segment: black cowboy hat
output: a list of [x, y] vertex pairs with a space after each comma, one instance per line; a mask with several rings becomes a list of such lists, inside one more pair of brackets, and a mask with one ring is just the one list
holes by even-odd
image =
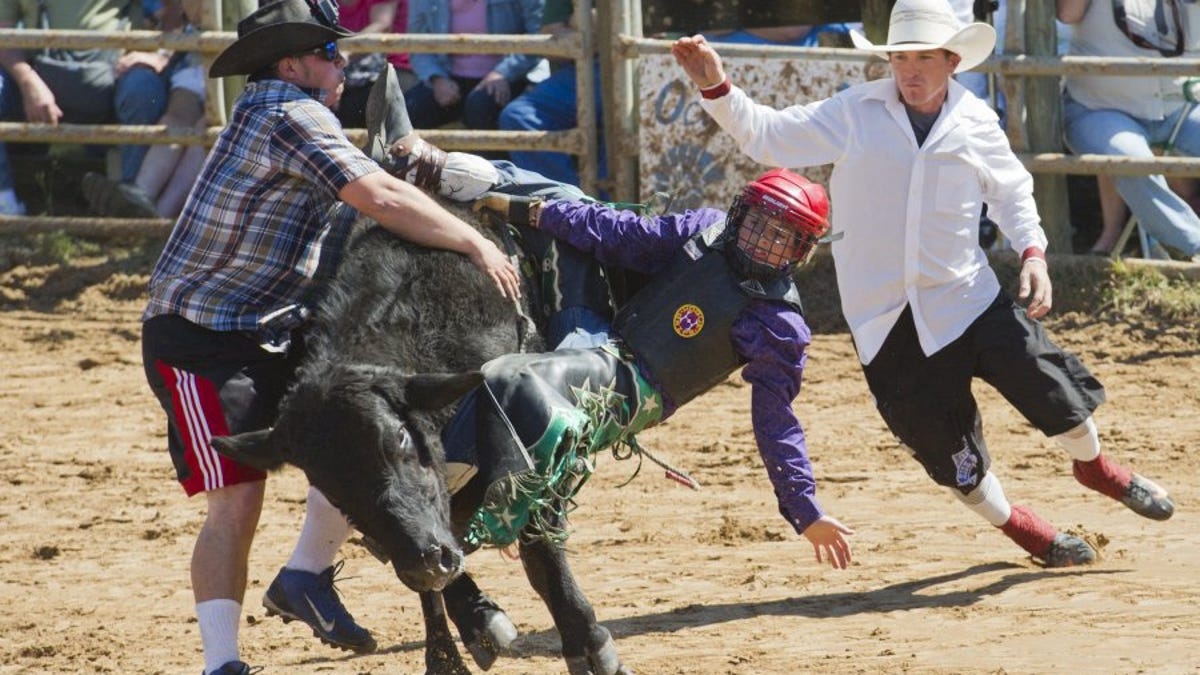
[[238, 23], [238, 39], [218, 55], [210, 67], [209, 76], [214, 78], [232, 75], [250, 75], [285, 57], [299, 53], [354, 34], [338, 24], [338, 12], [335, 0], [274, 0], [263, 5]]

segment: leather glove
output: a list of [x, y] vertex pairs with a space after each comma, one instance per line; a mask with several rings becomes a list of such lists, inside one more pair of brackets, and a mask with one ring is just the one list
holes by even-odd
[[527, 225], [536, 227], [530, 216], [531, 207], [542, 202], [540, 198], [512, 195], [496, 192], [487, 192], [473, 202], [472, 210], [476, 212], [487, 210], [496, 214], [506, 223], [517, 225]]

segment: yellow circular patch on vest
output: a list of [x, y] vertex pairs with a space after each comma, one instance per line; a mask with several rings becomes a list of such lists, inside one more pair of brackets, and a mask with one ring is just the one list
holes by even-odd
[[673, 318], [673, 328], [676, 334], [684, 338], [690, 338], [696, 336], [703, 328], [705, 319], [703, 312], [698, 306], [691, 304], [686, 304], [679, 307], [676, 311]]

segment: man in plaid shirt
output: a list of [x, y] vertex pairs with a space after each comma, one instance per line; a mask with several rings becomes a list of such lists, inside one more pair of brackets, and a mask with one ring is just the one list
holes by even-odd
[[[211, 153], [151, 275], [148, 306], [143, 317], [143, 358], [148, 382], [168, 416], [168, 446], [179, 481], [188, 495], [205, 493], [208, 514], [193, 551], [191, 578], [207, 673], [242, 674], [251, 671], [239, 658], [237, 634], [248, 571], [248, 556], [264, 499], [265, 475], [215, 453], [210, 437], [268, 427], [302, 350], [301, 326], [308, 314], [305, 301], [319, 284], [326, 263], [335, 258], [352, 221], [362, 213], [408, 241], [465, 254], [510, 298], [520, 294], [516, 269], [496, 246], [416, 188], [390, 175], [349, 142], [332, 110], [341, 95], [345, 62], [335, 41], [352, 33], [339, 26], [333, 0], [272, 0], [238, 23], [238, 38], [212, 64], [209, 76], [248, 75], [250, 81]], [[310, 488], [305, 523], [294, 553], [269, 588], [263, 602], [269, 613], [306, 622], [321, 640], [339, 648], [369, 653], [377, 643], [343, 607], [333, 587], [336, 552], [352, 531], [349, 522], [318, 492]]]

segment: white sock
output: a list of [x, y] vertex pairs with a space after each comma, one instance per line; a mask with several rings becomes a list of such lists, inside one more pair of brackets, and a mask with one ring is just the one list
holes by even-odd
[[1092, 417], [1089, 418], [1076, 427], [1064, 433], [1053, 437], [1068, 453], [1072, 459], [1085, 462], [1094, 460], [1100, 456], [1100, 444], [1097, 429]]
[[963, 495], [960, 491], [952, 489], [952, 493], [973, 512], [982, 517], [995, 527], [999, 527], [1005, 524], [1011, 515], [1011, 506], [997, 477], [989, 471], [974, 490], [967, 495]]
[[231, 599], [215, 599], [197, 603], [195, 607], [202, 643], [205, 661], [205, 673], [213, 672], [228, 662], [239, 660], [238, 633], [241, 609], [241, 604]]
[[319, 573], [331, 566], [341, 546], [348, 538], [352, 530], [352, 526], [342, 513], [337, 509], [314, 487], [310, 486], [307, 498], [305, 521], [299, 538], [286, 567], [290, 569]]

